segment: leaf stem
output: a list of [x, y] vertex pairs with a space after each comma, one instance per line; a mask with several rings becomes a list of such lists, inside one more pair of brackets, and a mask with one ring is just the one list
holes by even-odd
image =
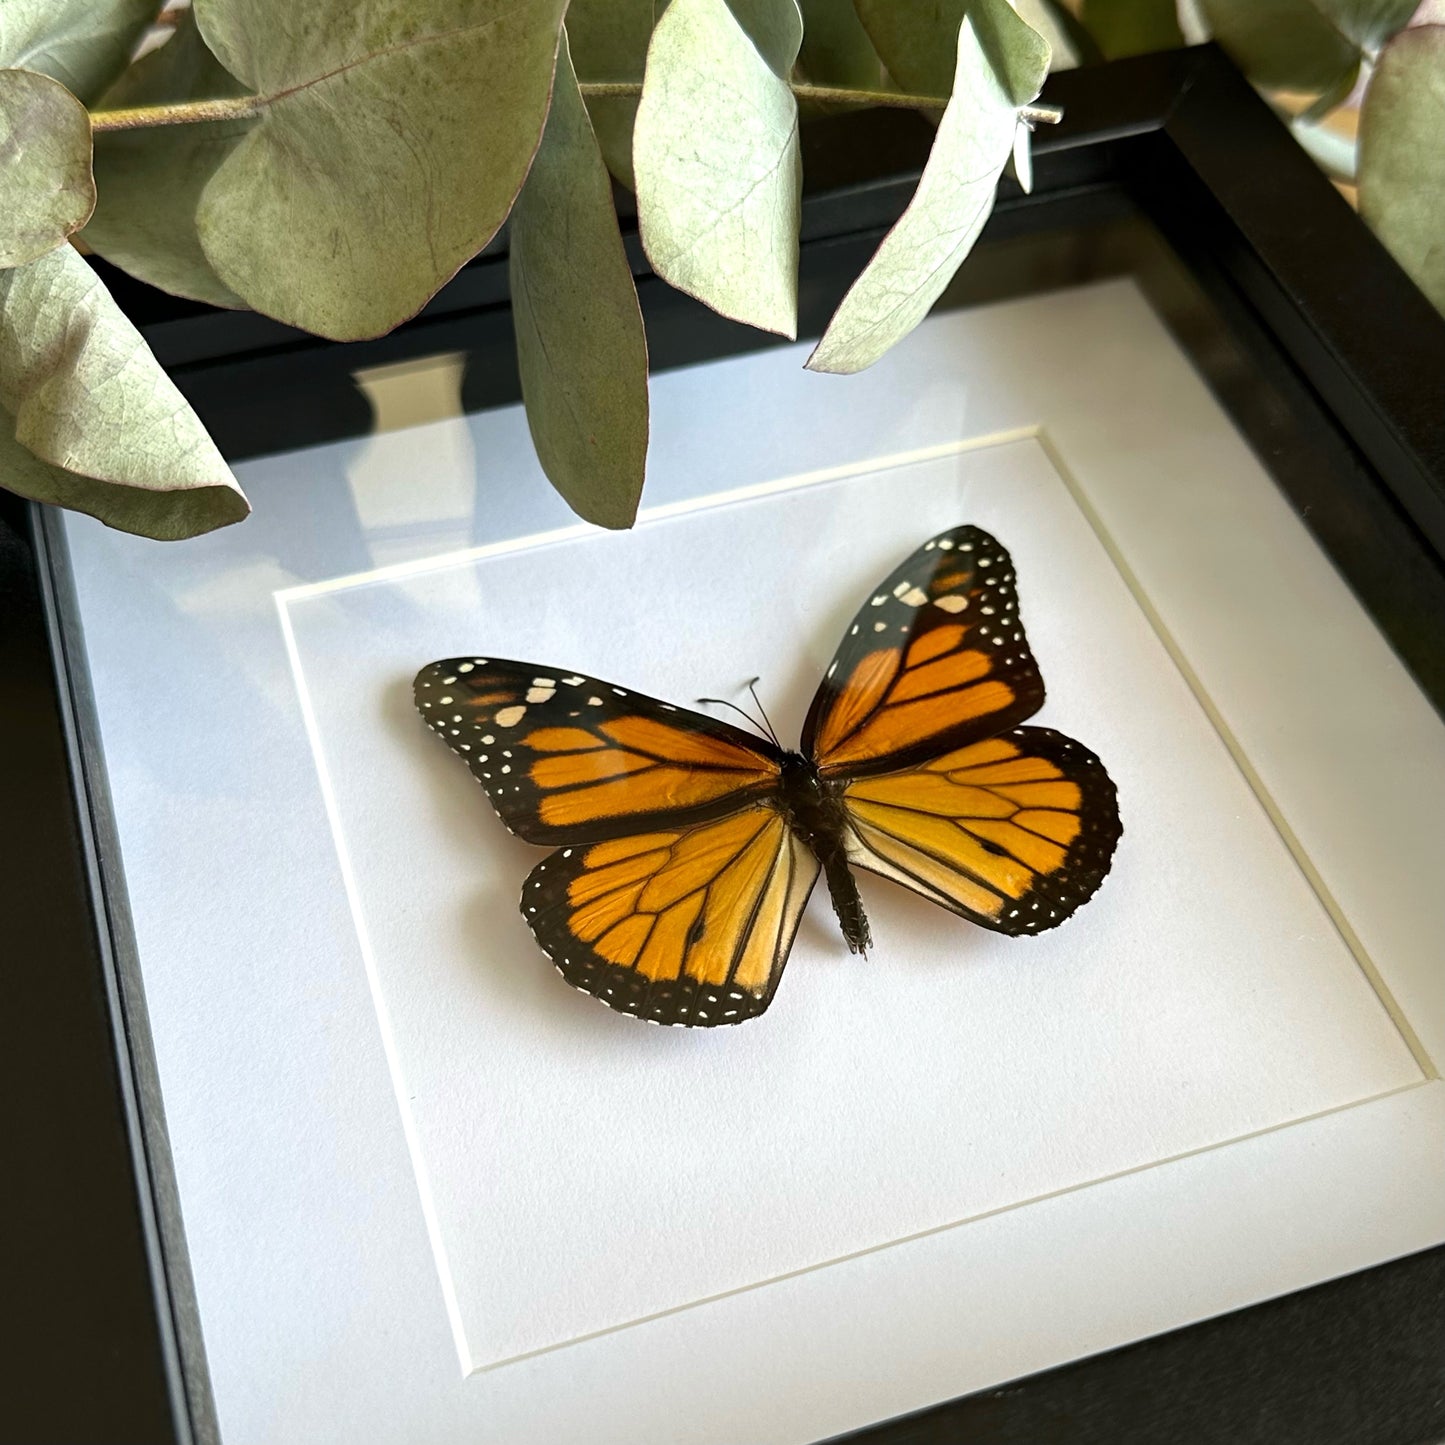
[[[91, 116], [92, 131], [99, 133], [203, 122], [247, 119], [262, 114], [267, 102], [263, 96], [244, 96], [94, 112]], [[857, 105], [942, 111], [948, 99], [887, 90], [833, 87], [794, 82], [790, 88], [798, 99]], [[584, 98], [637, 98], [642, 92], [641, 82], [585, 82], [579, 85]], [[1062, 118], [1062, 110], [1050, 105], [1029, 105], [1021, 108], [1020, 117], [1031, 124], [1056, 123]]]
[[151, 106], [92, 112], [91, 117], [92, 131], [99, 133], [201, 122], [244, 119], [259, 115], [264, 107], [262, 99], [254, 95], [229, 98], [181, 102]]
[[[822, 86], [798, 82], [793, 82], [790, 87], [795, 97], [801, 100], [897, 108], [942, 111], [948, 103], [947, 98], [888, 90]], [[641, 82], [581, 82], [579, 88], [585, 98], [637, 98], [642, 94]], [[1021, 108], [1020, 113], [1024, 120], [1033, 124], [1055, 124], [1061, 120], [1063, 113], [1060, 108], [1048, 105], [1029, 105]]]

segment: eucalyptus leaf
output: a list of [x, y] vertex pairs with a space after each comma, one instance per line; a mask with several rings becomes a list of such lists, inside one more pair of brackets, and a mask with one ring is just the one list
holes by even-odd
[[1111, 59], [1179, 47], [1185, 43], [1178, 19], [1176, 0], [1082, 0], [1081, 19], [1098, 44], [1105, 57]]
[[[167, 292], [222, 307], [242, 307], [246, 303], [219, 279], [203, 252], [196, 227], [196, 214], [205, 185], [253, 123], [245, 119], [102, 133], [95, 138], [95, 170], [101, 198], [83, 237], [94, 251], [136, 277]], [[246, 91], [215, 59], [199, 34], [192, 11], [182, 13], [171, 39], [139, 59], [104, 98], [102, 108], [126, 108], [189, 100], [227, 98]]]
[[160, 9], [159, 0], [0, 0], [0, 66], [38, 71], [61, 83], [84, 104], [92, 104], [126, 67], [135, 48]]
[[647, 350], [638, 299], [618, 228], [609, 181], [573, 71], [564, 33], [548, 120], [539, 150], [511, 217], [509, 269], [519, 366], [527, 417], [540, 462], [554, 486], [579, 516], [606, 527], [625, 528], [633, 523], [643, 485], [648, 436]]
[[90, 122], [86, 110], [62, 84], [36, 71], [0, 69], [0, 269], [25, 264], [57, 246], [85, 222], [95, 205], [95, 187], [92, 175]]
[[1359, 178], [1361, 212], [1402, 266], [1438, 309], [1445, 313], [1445, 133], [1445, 25], [1429, 25], [1402, 31], [1383, 49], [1362, 108], [1360, 123]]
[[761, 56], [780, 78], [787, 80], [798, 57], [803, 38], [803, 18], [797, 0], [727, 0], [733, 15]]
[[1418, 0], [1199, 0], [1213, 34], [1254, 83], [1269, 88], [1321, 93], [1336, 89], [1358, 65], [1362, 56], [1372, 55], [1384, 41], [1407, 22]]
[[0, 272], [0, 485], [28, 497], [89, 513], [111, 526], [160, 539], [189, 537], [241, 519], [250, 509], [226, 464], [200, 422], [86, 262], [67, 244], [26, 265]]
[[811, 370], [852, 374], [872, 364], [921, 321], [966, 257], [992, 211], [999, 175], [1013, 154], [1020, 106], [1036, 98], [1048, 69], [1048, 48], [1014, 12], [1005, 0], [973, 0], [964, 17], [956, 42], [956, 69], [949, 99], [913, 200], [841, 303], [807, 365]]
[[851, 0], [800, 0], [805, 30], [798, 62], [810, 82], [823, 85], [877, 90], [881, 81], [881, 62]]
[[412, 315], [497, 232], [521, 187], [545, 122], [565, 0], [378, 0], [361, 7], [348, 0], [195, 0], [199, 30], [222, 65], [261, 99], [261, 114], [204, 186], [196, 220], [202, 248], [221, 281], [258, 310], [336, 340], [380, 335]]
[[1350, 98], [1359, 80], [1361, 65], [1358, 61], [1342, 75], [1334, 85], [1321, 92], [1308, 107], [1292, 120], [1292, 127], [1300, 125], [1313, 126]]
[[1021, 19], [1007, 0], [937, 0], [924, 4], [900, 4], [895, 0], [855, 0], [857, 11], [887, 69], [897, 83], [909, 93], [938, 97], [951, 95], [955, 84], [957, 48], [961, 24], [968, 15], [977, 44], [1006, 90], [1020, 106], [1036, 98], [1051, 60], [1049, 43]]
[[[796, 104], [788, 84], [760, 53], [723, 0], [673, 0], [654, 31], [635, 128], [633, 157], [642, 243], [657, 274], [725, 316], [792, 338], [796, 333], [798, 246], [802, 180]], [[795, 0], [769, 0], [781, 10], [796, 13]]]
[[894, 0], [855, 0], [855, 9], [887, 71], [900, 88], [912, 94], [945, 98], [950, 92], [954, 77], [957, 38], [968, 0], [939, 0], [935, 3], [907, 4]]
[[1016, 123], [1011, 153], [1006, 169], [1011, 173], [1022, 191], [1029, 194], [1032, 190], [1032, 155], [1031, 146], [1032, 132], [1030, 126], [1020, 118]]
[[1408, 24], [1417, 9], [1419, 0], [1316, 0], [1317, 7], [1350, 39], [1368, 56], [1374, 56], [1390, 38]]
[[[571, 54], [577, 77], [581, 82], [641, 82], [656, 15], [664, 8], [665, 0], [571, 0], [566, 22]], [[611, 174], [624, 185], [633, 190], [632, 138], [638, 100], [630, 97], [593, 97], [586, 102], [596, 139]]]

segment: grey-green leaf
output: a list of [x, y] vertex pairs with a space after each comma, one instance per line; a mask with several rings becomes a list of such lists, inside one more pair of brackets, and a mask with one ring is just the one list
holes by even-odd
[[41, 72], [60, 82], [86, 105], [93, 103], [125, 68], [135, 48], [160, 8], [159, 0], [0, 0], [0, 66], [20, 68]]
[[1334, 90], [1357, 66], [1363, 54], [1371, 54], [1408, 20], [1418, 0], [1201, 0], [1202, 9], [1214, 36], [1255, 83], [1268, 88], [1320, 92]]
[[[251, 125], [251, 121], [225, 121], [103, 133], [95, 137], [95, 167], [100, 200], [83, 238], [97, 253], [137, 277], [165, 291], [223, 307], [240, 307], [246, 303], [215, 274], [201, 247], [195, 218], [205, 185]], [[102, 108], [125, 108], [188, 100], [226, 98], [246, 91], [215, 59], [200, 36], [191, 11], [185, 11], [169, 40], [137, 61], [103, 99]]]
[[218, 167], [203, 190], [197, 220], [202, 249], [222, 282], [260, 311], [330, 338], [355, 339], [381, 334], [414, 314], [499, 229], [522, 185], [545, 121], [565, 0], [378, 0], [361, 7], [349, 0], [196, 0], [200, 32], [220, 62], [265, 103], [259, 119]]
[[[583, 82], [641, 82], [656, 13], [662, 9], [664, 0], [571, 0], [566, 21], [571, 54], [578, 79]], [[632, 137], [638, 102], [634, 97], [594, 97], [586, 102], [597, 141], [612, 176], [633, 190]]]
[[648, 436], [647, 354], [641, 313], [618, 227], [609, 181], [575, 78], [565, 38], [558, 59], [551, 109], [539, 150], [511, 217], [509, 266], [518, 360], [528, 421], [541, 465], [557, 490], [580, 517], [606, 527], [625, 528], [633, 523], [643, 485]]
[[810, 82], [822, 85], [870, 89], [878, 89], [881, 81], [881, 62], [851, 0], [800, 0], [805, 30], [798, 62]]
[[939, 97], [950, 95], [955, 84], [957, 40], [965, 14], [969, 17], [978, 44], [1007, 91], [1021, 106], [1036, 97], [1051, 58], [1048, 42], [1021, 19], [1007, 0], [937, 0], [924, 4], [902, 4], [895, 0], [855, 0], [857, 11], [891, 76], [909, 93]]
[[728, 4], [735, 18], [762, 57], [780, 78], [787, 79], [798, 56], [803, 37], [803, 19], [797, 0], [728, 0]]
[[1383, 49], [1361, 111], [1358, 179], [1362, 214], [1393, 254], [1438, 309], [1445, 313], [1445, 134], [1445, 25], [1429, 25], [1403, 31]]
[[0, 268], [19, 266], [57, 247], [86, 221], [96, 202], [91, 166], [91, 132], [87, 111], [62, 84], [36, 71], [0, 69]]
[[[796, 104], [787, 82], [759, 53], [724, 0], [673, 0], [654, 31], [635, 128], [633, 157], [642, 243], [657, 274], [725, 316], [790, 337], [796, 335], [798, 244], [802, 181]], [[769, 0], [783, 12], [797, 13], [795, 0]]]
[[1184, 39], [1178, 20], [1176, 0], [1083, 0], [1080, 18], [1106, 57], [1112, 59], [1183, 46]]
[[1417, 11], [1419, 0], [1315, 0], [1320, 11], [1368, 56], [1373, 56], [1395, 34], [1406, 26]]
[[[1037, 95], [1048, 68], [1047, 45], [1040, 62], [1029, 29], [1003, 0], [972, 0], [958, 34], [956, 68], [951, 97], [940, 122], [931, 153], [911, 203], [841, 303], [807, 365], [817, 371], [852, 373], [871, 365], [922, 320], [967, 255], [992, 210], [999, 176], [1013, 153], [1019, 108]], [[987, 46], [980, 17], [988, 9]], [[1028, 31], [1028, 37], [1013, 31], [1013, 25]]]
[[111, 526], [159, 539], [186, 538], [241, 519], [250, 508], [204, 427], [85, 261], [67, 244], [28, 264], [0, 273], [0, 486], [38, 500], [89, 513]]
[[909, 4], [893, 0], [855, 0], [855, 9], [886, 69], [900, 88], [912, 94], [947, 97], [953, 82], [956, 39], [966, 8], [966, 0], [939, 0], [935, 3]]

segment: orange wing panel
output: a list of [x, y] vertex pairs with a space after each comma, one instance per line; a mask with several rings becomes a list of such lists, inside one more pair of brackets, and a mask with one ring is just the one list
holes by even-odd
[[584, 843], [693, 822], [736, 808], [777, 791], [781, 753], [772, 743], [719, 720], [679, 708], [596, 679], [523, 663], [481, 658], [455, 658], [429, 665], [414, 680], [415, 702], [425, 721], [467, 764], [512, 832], [532, 843]]
[[819, 689], [804, 729], [803, 747], [827, 776], [859, 777], [921, 763], [933, 754], [993, 736], [1021, 723], [1041, 706], [1045, 691], [1019, 619], [1012, 564], [1007, 552], [986, 532], [964, 526], [935, 537], [897, 569], [860, 608]]
[[771, 1002], [805, 904], [819, 871], [816, 861], [772, 805], [757, 802], [726, 817], [634, 840], [621, 839], [555, 852], [535, 869], [523, 889], [522, 914], [566, 980], [613, 1008], [662, 1023], [705, 1026], [740, 1022], [763, 1012]]
[[848, 852], [851, 863], [887, 876], [982, 925], [1011, 934], [1037, 933], [1058, 925], [1094, 893], [1109, 869], [1121, 830], [1114, 786], [1098, 759], [1079, 744], [1053, 730], [1025, 727], [983, 743], [959, 748], [916, 768], [854, 780], [845, 787], [844, 798], [851, 824]]

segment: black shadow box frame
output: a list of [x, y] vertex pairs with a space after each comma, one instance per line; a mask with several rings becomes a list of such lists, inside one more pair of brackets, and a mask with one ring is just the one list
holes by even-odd
[[[1090, 236], [1088, 274], [1142, 269], [1152, 301], [1436, 706], [1445, 712], [1445, 324], [1216, 48], [1206, 47], [1055, 74], [1043, 97], [1065, 107], [1064, 123], [1037, 136], [1034, 193], [1006, 186], [982, 243], [948, 298], [957, 305], [1081, 279], [1079, 246], [1059, 248], [1059, 234]], [[64, 539], [42, 510], [0, 493], [0, 954], [6, 959], [0, 1054], [9, 1068], [7, 1174], [0, 1215], [7, 1251], [0, 1441], [190, 1442], [219, 1439], [209, 1394], [112, 834], [80, 640], [71, 629]], [[922, 1445], [926, 1442], [1337, 1442], [1411, 1445], [1445, 1438], [1445, 1247], [849, 1435], [862, 1445]], [[468, 353], [467, 409], [517, 401], [503, 234], [405, 327], [372, 343], [328, 344], [251, 313], [227, 313], [162, 295], [104, 267], [119, 299], [232, 460], [364, 433], [372, 420], [354, 371], [449, 350]], [[932, 134], [913, 114], [864, 111], [806, 126], [800, 336], [818, 335], [837, 301], [909, 198]], [[627, 238], [657, 370], [777, 343], [720, 319], [652, 278], [631, 226]]]

